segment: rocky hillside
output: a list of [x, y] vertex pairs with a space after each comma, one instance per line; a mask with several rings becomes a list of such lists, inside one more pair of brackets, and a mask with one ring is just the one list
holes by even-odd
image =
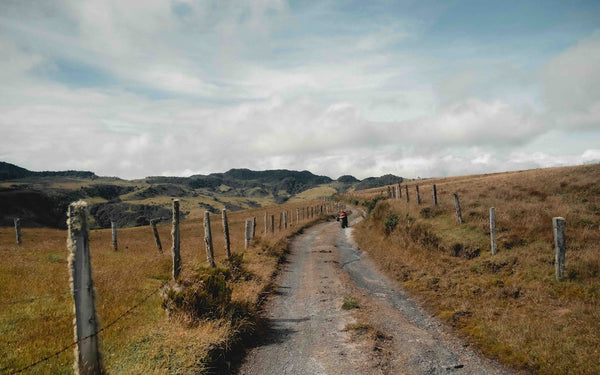
[[171, 199], [181, 199], [183, 215], [198, 215], [205, 210], [218, 214], [224, 207], [231, 211], [283, 203], [290, 199], [304, 199], [308, 190], [329, 195], [350, 190], [384, 185], [402, 181], [401, 177], [389, 175], [378, 178], [369, 178], [361, 181], [351, 176], [343, 176], [335, 180], [306, 171], [275, 170], [257, 171], [246, 169], [232, 169], [226, 172], [186, 177], [174, 177], [154, 176], [139, 180], [128, 181], [109, 177], [100, 177], [92, 172], [82, 171], [35, 172], [8, 163], [0, 162], [0, 226], [11, 226], [15, 217], [20, 217], [23, 225], [65, 228], [67, 207], [73, 201], [83, 199], [89, 202], [95, 227], [109, 227], [111, 219], [121, 226], [131, 226], [146, 225], [150, 219], [170, 220]]

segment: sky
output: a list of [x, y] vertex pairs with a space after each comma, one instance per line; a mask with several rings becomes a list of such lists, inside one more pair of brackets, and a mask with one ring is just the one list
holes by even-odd
[[89, 0], [0, 0], [0, 160], [34, 170], [88, 170], [100, 175], [132, 179], [158, 175], [181, 176], [224, 172], [232, 168], [305, 170], [334, 178], [349, 174], [361, 179], [390, 173], [408, 178], [452, 176], [600, 162], [600, 1], [517, 1], [339, 0], [335, 1], [235, 0]]

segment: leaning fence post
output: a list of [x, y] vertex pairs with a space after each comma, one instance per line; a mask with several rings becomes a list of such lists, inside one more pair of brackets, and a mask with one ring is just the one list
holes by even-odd
[[417, 183], [416, 188], [416, 192], [417, 202], [419, 206], [421, 203], [421, 199], [419, 190], [419, 186]]
[[214, 250], [213, 246], [211, 229], [210, 224], [210, 211], [205, 211], [204, 219], [205, 241], [206, 253], [207, 257], [207, 261], [212, 268], [216, 267], [214, 256]]
[[454, 199], [456, 211], [457, 213], [458, 223], [461, 224], [463, 223], [463, 219], [462, 217], [460, 205], [459, 200], [458, 194], [454, 193]]
[[95, 307], [95, 300], [91, 266], [89, 243], [89, 231], [87, 219], [87, 205], [83, 200], [70, 204], [68, 211], [68, 234], [67, 245], [69, 252], [68, 261], [69, 265], [71, 290], [73, 296], [75, 317], [74, 324], [74, 334], [77, 345], [74, 350], [75, 357], [74, 368], [76, 374], [99, 374], [103, 373], [100, 353], [98, 349], [97, 318]]
[[283, 212], [284, 224], [284, 229], [287, 230], [288, 224], [288, 214], [287, 210]]
[[172, 217], [172, 229], [171, 233], [172, 237], [172, 249], [171, 247], [173, 258], [173, 279], [176, 280], [178, 279], [181, 269], [180, 246], [179, 216], [179, 200], [173, 200]]
[[[227, 214], [227, 210], [223, 208], [222, 213], [222, 223], [225, 240], [225, 250], [227, 259], [230, 259], [231, 257], [230, 240], [228, 223]], [[266, 220], [265, 223], [266, 225]], [[265, 230], [266, 232], [266, 227]]]
[[20, 218], [15, 218], [14, 220], [14, 224], [16, 236], [16, 241], [18, 245], [20, 245], [22, 244], [21, 227], [20, 222]]
[[111, 225], [112, 239], [112, 243], [114, 251], [116, 251], [118, 250], [117, 231], [117, 227], [115, 222], [111, 220]]
[[435, 183], [433, 186], [433, 199], [434, 205], [438, 206], [437, 205], [438, 203], [437, 194], [437, 189]]
[[245, 223], [245, 249], [248, 249], [250, 243], [251, 227], [251, 222], [250, 220], [246, 220]]
[[565, 222], [564, 218], [560, 217], [553, 217], [553, 227], [555, 243], [555, 264], [556, 280], [561, 281], [564, 277], [566, 267], [565, 263], [566, 259], [566, 251], [564, 231], [565, 226]]
[[491, 251], [491, 255], [495, 255], [497, 251], [496, 244], [496, 239], [495, 218], [495, 209], [494, 207], [490, 207], [489, 213], [490, 217], [490, 231]]
[[160, 252], [162, 252], [162, 246], [157, 228], [156, 224], [158, 220], [154, 219], [150, 219], [150, 224], [152, 228], [156, 244], [159, 251]]

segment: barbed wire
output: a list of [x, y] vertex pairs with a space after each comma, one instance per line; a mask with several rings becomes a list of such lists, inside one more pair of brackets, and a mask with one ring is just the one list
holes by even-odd
[[64, 292], [57, 294], [49, 294], [42, 296], [27, 298], [25, 299], [6, 302], [0, 302], [0, 306], [4, 306], [17, 304], [24, 303], [30, 303], [38, 300], [50, 298], [63, 296], [63, 295], [71, 293], [71, 291], [64, 291]]
[[106, 325], [94, 333], [78, 340], [73, 342], [59, 350], [29, 365], [18, 370], [12, 372], [9, 374], [17, 374], [29, 369], [63, 353], [64, 352], [83, 341], [98, 335], [108, 329], [114, 325], [119, 321], [128, 315], [148, 300], [152, 296], [162, 289], [166, 285], [172, 280], [167, 280], [137, 303], [128, 309], [116, 318]]

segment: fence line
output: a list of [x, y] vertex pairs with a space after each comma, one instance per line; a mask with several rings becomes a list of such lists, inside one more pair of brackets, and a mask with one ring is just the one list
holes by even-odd
[[164, 286], [170, 282], [170, 280], [166, 280], [168, 281], [163, 282], [160, 286], [149, 294], [144, 297], [141, 301], [131, 307], [112, 321], [92, 334], [73, 342], [59, 350], [27, 366], [15, 371], [14, 371], [9, 374], [15, 374], [20, 373], [46, 361], [59, 355], [73, 347], [83, 341], [91, 338], [97, 336], [111, 327], [128, 315], [144, 303], [152, 296], [162, 289]]
[[[107, 324], [98, 329], [94, 329], [93, 333], [87, 335], [76, 339], [67, 345], [56, 351], [26, 366], [9, 373], [14, 374], [21, 373], [49, 360], [60, 355], [66, 351], [85, 341], [96, 337], [113, 326], [120, 321], [127, 317], [159, 291], [173, 279], [165, 280], [159, 287], [143, 297], [140, 301], [129, 308]], [[181, 268], [179, 250], [180, 252], [180, 233], [179, 200], [173, 200], [172, 221], [172, 229], [171, 233], [173, 241], [173, 248], [171, 249], [174, 253], [174, 266], [173, 273], [176, 280]], [[70, 290], [59, 294], [52, 294], [20, 300], [5, 302], [0, 302], [0, 305], [9, 305], [21, 303], [30, 303], [42, 299], [56, 297], [74, 292]], [[111, 224], [112, 244], [116, 244], [116, 237], [114, 233], [117, 225]], [[289, 227], [287, 211], [279, 213], [282, 220], [285, 215], [286, 230]], [[320, 214], [323, 215], [323, 206], [310, 207], [313, 218], [317, 210], [315, 207], [320, 208]], [[270, 215], [271, 234], [273, 232], [274, 220], [274, 216]], [[247, 221], [247, 226], [254, 224], [255, 229], [255, 219]], [[150, 223], [154, 233], [156, 226], [156, 221]], [[299, 221], [300, 215], [300, 208], [297, 208], [297, 218]], [[161, 251], [161, 247], [156, 237], [157, 246]], [[306, 212], [308, 217], [308, 207], [306, 207]], [[81, 289], [76, 287], [75, 292]]]
[[[554, 257], [555, 275], [556, 281], [560, 282], [564, 280], [566, 271], [566, 252], [564, 228], [565, 228], [565, 220], [561, 217], [553, 217], [552, 222], [554, 237]], [[490, 242], [491, 255], [496, 255], [498, 250], [497, 241], [496, 220], [495, 207], [489, 207], [489, 214]], [[366, 191], [363, 193], [354, 192], [349, 194], [345, 194], [345, 199], [359, 198], [368, 199], [374, 196], [379, 200], [382, 196], [385, 200], [385, 189], [374, 191]], [[458, 193], [452, 193], [457, 220], [459, 225], [464, 224]], [[438, 194], [436, 184], [432, 184], [433, 206], [438, 206]], [[417, 203], [421, 203], [419, 192], [419, 185], [416, 183]], [[407, 203], [409, 202], [408, 191], [408, 185], [405, 185], [406, 199]]]

